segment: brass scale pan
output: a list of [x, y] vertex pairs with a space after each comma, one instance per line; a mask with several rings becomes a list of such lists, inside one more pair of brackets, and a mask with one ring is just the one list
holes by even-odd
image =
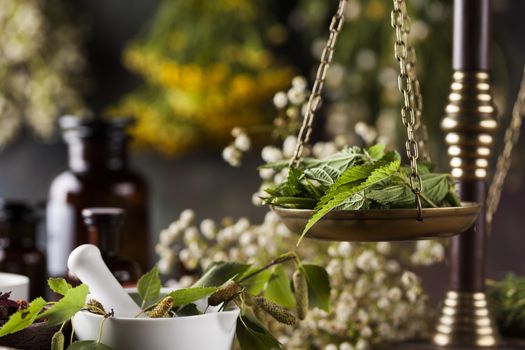
[[[352, 210], [333, 211], [328, 213], [309, 230], [306, 237], [335, 241], [351, 241], [368, 242], [417, 240], [449, 237], [463, 232], [472, 227], [478, 216], [481, 207], [479, 203], [464, 202], [461, 207], [427, 208], [422, 209], [423, 221], [416, 221], [417, 209]], [[283, 222], [292, 232], [300, 234], [313, 213], [311, 209], [292, 209], [273, 206], [272, 210], [281, 218]]]

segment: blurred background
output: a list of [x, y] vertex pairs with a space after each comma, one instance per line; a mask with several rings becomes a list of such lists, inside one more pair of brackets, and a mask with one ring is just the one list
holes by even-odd
[[[4, 0], [0, 12], [0, 144], [0, 198], [46, 202], [52, 180], [68, 166], [67, 148], [57, 127], [57, 117], [63, 114], [90, 114], [98, 116], [132, 115], [138, 120], [132, 131], [135, 141], [132, 147], [131, 167], [145, 176], [150, 189], [150, 246], [154, 245], [161, 229], [167, 227], [186, 208], [193, 208], [200, 218], [247, 217], [254, 221], [262, 220], [267, 209], [252, 205], [252, 194], [258, 190], [260, 181], [256, 167], [262, 163], [257, 146], [274, 142], [269, 133], [261, 132], [253, 139], [255, 151], [244, 156], [241, 167], [233, 168], [222, 159], [221, 152], [231, 140], [230, 130], [235, 126], [254, 127], [271, 124], [276, 112], [271, 100], [278, 90], [287, 90], [293, 77], [301, 74], [310, 81], [327, 32], [329, 18], [335, 7], [335, 1], [304, 0], [284, 1], [213, 1], [213, 6], [201, 1], [153, 0], [111, 0], [30, 1]], [[327, 83], [326, 102], [323, 107], [318, 140], [328, 139], [343, 130], [350, 144], [364, 142], [354, 133], [356, 123], [363, 122], [394, 146], [402, 135], [398, 121], [399, 97], [396, 86], [396, 63], [393, 56], [388, 2], [380, 0], [350, 1], [346, 26], [338, 44], [338, 54]], [[409, 2], [412, 13], [412, 37], [418, 52], [418, 68], [425, 100], [425, 120], [429, 128], [432, 155], [443, 171], [447, 163], [439, 125], [450, 82], [451, 0], [414, 0]], [[510, 110], [520, 82], [525, 55], [523, 16], [525, 3], [519, 1], [495, 0], [494, 5], [494, 80], [502, 130], [508, 125]], [[523, 145], [520, 141], [490, 237], [488, 270], [490, 277], [499, 278], [509, 271], [525, 274], [522, 256], [525, 238], [520, 220], [525, 202]], [[446, 266], [442, 264], [426, 270], [425, 274], [434, 274], [431, 293], [440, 296], [447, 283]]]

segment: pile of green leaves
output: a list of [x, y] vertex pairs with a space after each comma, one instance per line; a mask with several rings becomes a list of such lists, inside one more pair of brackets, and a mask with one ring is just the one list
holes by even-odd
[[[192, 287], [173, 291], [165, 295], [161, 295], [161, 282], [158, 270], [154, 268], [138, 280], [137, 290], [140, 298], [142, 312], [149, 315], [169, 298], [169, 308], [161, 317], [182, 317], [202, 314], [195, 303], [203, 298], [207, 298], [210, 306], [212, 297], [219, 298], [220, 311], [236, 306], [240, 308], [240, 313], [237, 323], [236, 338], [242, 350], [256, 350], [281, 349], [282, 345], [262, 324], [258, 318], [261, 310], [257, 310], [259, 304], [264, 305], [262, 309], [277, 320], [290, 325], [296, 323], [296, 317], [291, 310], [296, 309], [299, 318], [304, 317], [304, 311], [310, 307], [317, 307], [329, 312], [330, 283], [328, 275], [322, 266], [303, 264], [293, 251], [277, 257], [262, 267], [234, 262], [215, 262]], [[58, 302], [48, 302], [40, 297], [32, 301], [27, 308], [21, 309], [12, 315], [0, 330], [0, 337], [21, 331], [37, 321], [44, 322], [50, 326], [62, 325], [53, 337], [51, 348], [55, 350], [64, 350], [65, 340], [62, 331], [65, 325], [78, 311], [85, 310], [102, 315], [102, 323], [113, 315], [113, 311], [107, 312], [101, 304], [92, 300], [86, 301], [89, 291], [88, 286], [84, 284], [73, 287], [62, 278], [51, 278], [48, 282], [50, 290], [63, 296]], [[102, 334], [95, 340], [73, 341], [72, 333], [68, 350], [112, 350], [108, 346], [101, 343]], [[291, 278], [282, 264], [293, 263], [295, 267], [294, 277], [299, 273], [304, 279], [303, 287], [295, 288], [295, 278]], [[236, 287], [232, 290], [228, 289], [231, 284]]]
[[509, 274], [501, 281], [487, 281], [487, 296], [499, 329], [502, 335], [510, 337], [519, 337], [523, 338], [525, 335], [525, 277], [517, 276], [513, 274]]
[[[378, 144], [366, 149], [357, 147], [347, 148], [334, 155], [324, 159], [304, 158], [297, 167], [290, 168], [287, 180], [276, 187], [266, 190], [269, 196], [264, 199], [266, 204], [288, 208], [314, 209], [314, 213], [305, 228], [303, 235], [319, 220], [330, 211], [337, 210], [387, 209], [396, 208], [414, 208], [416, 199], [410, 185], [410, 168], [401, 165], [399, 154], [394, 151], [386, 152], [383, 145]], [[422, 203], [424, 207], [437, 207], [460, 206], [461, 204], [455, 190], [453, 177], [449, 174], [432, 173], [429, 165], [419, 164], [419, 171], [423, 182]], [[288, 165], [284, 162], [266, 164], [262, 167], [280, 171]]]

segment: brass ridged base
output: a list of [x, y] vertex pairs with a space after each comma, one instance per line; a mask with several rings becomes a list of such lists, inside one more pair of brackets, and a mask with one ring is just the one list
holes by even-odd
[[435, 345], [450, 347], [472, 346], [480, 348], [489, 348], [498, 346], [501, 343], [499, 337], [496, 326], [488, 308], [486, 298], [484, 293], [461, 293], [453, 291], [449, 291], [446, 296], [440, 311], [438, 322], [432, 340]]
[[521, 343], [514, 343], [510, 342], [505, 344], [494, 347], [481, 347], [471, 346], [450, 346], [444, 347], [436, 345], [429, 343], [421, 343], [416, 342], [412, 343], [406, 343], [402, 344], [389, 348], [389, 350], [481, 350], [479, 349], [488, 350], [525, 350], [525, 344]]

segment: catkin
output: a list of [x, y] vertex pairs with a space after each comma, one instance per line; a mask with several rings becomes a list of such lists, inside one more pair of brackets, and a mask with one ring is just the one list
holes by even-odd
[[308, 311], [309, 306], [308, 293], [308, 287], [306, 278], [304, 274], [301, 270], [296, 270], [293, 276], [293, 281], [294, 291], [296, 302], [297, 315], [300, 320], [304, 320]]
[[107, 314], [102, 304], [98, 301], [94, 299], [90, 299], [87, 303], [87, 307], [89, 312], [96, 314], [105, 316]]
[[154, 307], [154, 309], [149, 312], [148, 313], [148, 317], [153, 318], [164, 318], [169, 316], [169, 313], [173, 306], [174, 302], [172, 296], [168, 296], [164, 298]]
[[238, 293], [239, 293], [240, 289], [239, 285], [233, 280], [230, 280], [224, 284], [219, 288], [211, 295], [208, 298], [208, 304], [211, 306], [216, 306], [220, 304], [225, 301], [229, 300]]
[[57, 331], [53, 336], [51, 340], [51, 350], [63, 350], [64, 348], [65, 337], [61, 331]]
[[256, 297], [256, 305], [270, 315], [275, 319], [281, 323], [288, 325], [294, 325], [297, 321], [296, 317], [289, 311], [285, 308], [263, 297]]

